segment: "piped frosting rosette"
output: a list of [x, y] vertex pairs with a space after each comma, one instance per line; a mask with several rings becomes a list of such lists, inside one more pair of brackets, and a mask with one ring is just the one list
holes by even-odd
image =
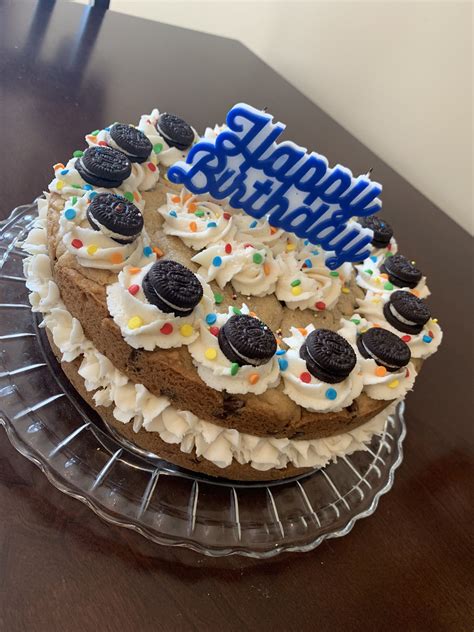
[[76, 257], [79, 264], [85, 267], [115, 271], [120, 271], [127, 265], [136, 266], [155, 259], [156, 255], [153, 253], [148, 236], [145, 229], [130, 243], [119, 243], [101, 230], [94, 230], [87, 217], [87, 208], [97, 193], [93, 191], [82, 197], [74, 196], [67, 200], [61, 215], [59, 223], [59, 236], [67, 251]]
[[157, 210], [164, 219], [163, 232], [180, 238], [185, 245], [196, 250], [201, 250], [209, 245], [233, 235], [233, 216], [219, 204], [201, 197], [193, 195], [182, 189], [179, 194], [167, 194], [167, 203]]
[[232, 217], [235, 230], [235, 239], [239, 242], [244, 243], [249, 243], [253, 245], [264, 245], [270, 247], [274, 253], [273, 249], [278, 247], [284, 233], [282, 229], [275, 228], [269, 224], [267, 215], [260, 219], [255, 219], [246, 213], [241, 211], [233, 211]]
[[280, 378], [279, 364], [275, 355], [267, 362], [258, 366], [247, 364], [241, 365], [228, 359], [221, 349], [219, 342], [219, 331], [233, 316], [242, 314], [249, 315], [249, 308], [244, 304], [241, 309], [229, 308], [228, 313], [209, 313], [200, 325], [200, 336], [188, 347], [200, 377], [208, 386], [216, 390], [236, 394], [243, 394], [248, 393], [261, 394], [269, 388], [277, 385]]
[[215, 140], [215, 139], [218, 135], [218, 134], [227, 129], [227, 126], [224, 124], [220, 125], [216, 124], [213, 128], [209, 127], [206, 127], [203, 137], [207, 140]]
[[341, 328], [338, 332], [347, 339], [357, 351], [358, 361], [360, 365], [364, 385], [363, 389], [370, 398], [377, 400], [392, 400], [404, 398], [407, 393], [412, 390], [417, 373], [412, 362], [407, 362], [409, 363], [398, 371], [388, 371], [384, 366], [380, 366], [373, 358], [364, 358], [357, 348], [357, 338], [362, 334], [372, 327], [371, 323], [358, 314], [354, 314], [350, 320], [341, 319]]
[[[358, 299], [359, 308], [358, 311], [371, 325], [381, 326], [399, 336], [409, 347], [413, 358], [420, 358], [425, 359], [436, 352], [442, 340], [443, 334], [437, 320], [430, 317], [419, 333], [401, 331], [392, 325], [387, 321], [383, 310], [389, 308], [395, 309], [390, 304], [391, 293], [379, 294], [368, 291], [364, 299]], [[416, 324], [412, 321], [404, 319], [409, 329]], [[404, 317], [395, 311], [394, 318], [399, 319]]]
[[229, 281], [236, 291], [248, 296], [255, 296], [260, 297], [273, 293], [280, 273], [280, 266], [274, 258], [270, 249], [262, 245], [257, 246], [230, 241], [228, 242], [219, 242], [209, 246], [204, 250], [193, 257], [192, 261], [200, 265], [199, 272], [208, 282], [214, 281], [223, 289]]
[[[157, 156], [158, 162], [166, 167], [168, 167], [181, 160], [185, 160], [190, 148], [184, 149], [180, 149], [169, 144], [161, 133], [157, 130], [157, 125], [160, 114], [159, 110], [155, 107], [150, 114], [145, 114], [141, 116], [139, 123], [137, 127], [146, 135], [152, 144], [154, 152]], [[194, 134], [193, 144], [200, 139], [193, 127], [191, 128]]]
[[394, 284], [389, 277], [389, 273], [381, 269], [385, 262], [393, 257], [389, 257], [372, 255], [362, 263], [355, 266], [357, 271], [356, 282], [362, 289], [379, 293], [391, 292], [402, 289], [409, 291], [421, 298], [425, 298], [430, 295], [430, 291], [427, 285], [425, 276], [419, 276], [421, 277], [414, 287], [405, 286], [401, 281], [399, 285]]
[[120, 329], [125, 340], [132, 348], [141, 348], [150, 351], [156, 348], [171, 348], [190, 344], [196, 340], [199, 335], [201, 321], [208, 313], [212, 312], [214, 301], [212, 290], [204, 280], [198, 276], [203, 292], [202, 298], [189, 315], [185, 316], [178, 316], [172, 312], [165, 313], [147, 300], [143, 288], [143, 281], [153, 265], [153, 262], [141, 268], [137, 267], [127, 267], [119, 274], [117, 283], [107, 286], [107, 303], [109, 312]]
[[310, 411], [317, 412], [337, 412], [350, 405], [361, 393], [363, 386], [363, 381], [360, 366], [357, 362], [346, 378], [337, 383], [329, 383], [319, 379], [310, 373], [306, 362], [300, 355], [300, 351], [308, 336], [316, 329], [311, 324], [304, 328], [290, 328], [291, 336], [282, 340], [290, 348], [286, 351], [282, 350], [277, 352], [284, 382], [284, 392], [296, 403]]

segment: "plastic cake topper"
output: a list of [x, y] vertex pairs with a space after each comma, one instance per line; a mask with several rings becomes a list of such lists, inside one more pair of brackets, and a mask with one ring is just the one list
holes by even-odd
[[350, 170], [340, 165], [330, 168], [325, 157], [315, 152], [307, 153], [305, 149], [290, 141], [275, 142], [286, 127], [281, 123], [272, 123], [273, 116], [245, 104], [237, 104], [229, 112], [226, 119], [227, 127], [212, 140], [203, 139], [192, 147], [185, 161], [176, 162], [168, 171], [168, 179], [173, 183], [182, 184], [191, 192], [197, 194], [207, 193], [217, 200], [228, 198], [229, 206], [242, 210], [257, 219], [267, 215], [270, 225], [292, 233], [328, 251], [327, 266], [332, 270], [346, 262], [359, 262], [369, 256], [373, 232], [355, 222], [347, 223], [351, 217], [372, 215], [381, 209], [381, 202], [378, 197], [383, 187], [365, 175], [354, 177]]

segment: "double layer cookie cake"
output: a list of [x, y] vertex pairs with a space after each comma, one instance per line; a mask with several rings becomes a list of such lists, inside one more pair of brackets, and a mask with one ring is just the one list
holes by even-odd
[[174, 464], [210, 475], [243, 480], [284, 478], [324, 465], [342, 456], [365, 448], [375, 434], [383, 433], [387, 418], [411, 389], [424, 359], [437, 349], [443, 334], [425, 299], [430, 294], [425, 277], [395, 241], [391, 226], [375, 214], [349, 220], [372, 240], [364, 260], [342, 260], [324, 248], [324, 240], [304, 238], [299, 230], [286, 230], [268, 213], [252, 216], [228, 197], [187, 189], [172, 176], [175, 165], [192, 164], [202, 147], [224, 145], [225, 125], [206, 130], [202, 141], [192, 126], [178, 116], [156, 110], [140, 117], [137, 127], [118, 123], [86, 135], [86, 143], [68, 162], [54, 165], [54, 179], [38, 205], [39, 219], [23, 245], [26, 251], [25, 272], [33, 311], [41, 312], [51, 345], [71, 383], [108, 425], [134, 444]]

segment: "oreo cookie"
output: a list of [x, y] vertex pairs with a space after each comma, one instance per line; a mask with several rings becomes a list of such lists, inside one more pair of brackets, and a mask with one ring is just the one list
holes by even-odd
[[308, 371], [316, 378], [324, 382], [331, 384], [342, 382], [351, 372], [356, 364], [356, 355], [352, 347], [347, 340], [337, 333], [326, 329], [317, 329], [309, 334], [300, 349], [300, 357], [305, 360]]
[[89, 147], [81, 157], [76, 160], [75, 167], [83, 179], [87, 182], [95, 186], [107, 188], [114, 188], [120, 186], [124, 180], [130, 176], [131, 172], [131, 163], [129, 159], [123, 152], [107, 146]]
[[367, 359], [373, 359], [379, 366], [383, 366], [390, 372], [394, 372], [398, 371], [407, 365], [411, 357], [411, 353], [408, 345], [393, 333], [382, 328], [372, 328], [357, 337], [357, 346], [362, 356]]
[[141, 232], [143, 228], [144, 222], [142, 214], [136, 206], [125, 198], [111, 193], [102, 193], [95, 196], [89, 205], [87, 211], [87, 218], [91, 226], [94, 230], [99, 231], [110, 237], [115, 241], [121, 244], [127, 244], [133, 242]]
[[246, 365], [257, 366], [265, 364], [273, 357], [277, 350], [277, 345], [275, 337], [270, 328], [264, 323], [258, 319], [247, 315], [242, 314], [230, 317], [227, 321], [220, 329], [218, 335], [218, 342], [222, 351], [229, 361], [236, 363], [240, 366]]
[[404, 287], [415, 288], [421, 279], [422, 277], [422, 272], [417, 268], [400, 253], [386, 259], [380, 267], [381, 271], [388, 274], [389, 280], [392, 284], [398, 287]]
[[417, 334], [421, 332], [424, 326], [432, 316], [429, 308], [425, 301], [413, 295], [412, 293], [398, 290], [392, 293], [389, 300], [385, 304], [383, 308], [384, 317], [393, 327], [402, 332], [410, 334]]
[[158, 260], [150, 269], [143, 280], [142, 286], [146, 299], [165, 313], [173, 313], [177, 316], [187, 316], [191, 314], [194, 308], [200, 301], [203, 295], [203, 288], [197, 276], [190, 270], [178, 262], [170, 260]]
[[148, 158], [152, 150], [152, 144], [142, 131], [130, 125], [115, 123], [110, 129], [110, 137], [127, 156], [131, 162], [142, 163]]
[[388, 246], [393, 235], [393, 230], [389, 223], [377, 216], [370, 216], [358, 218], [358, 223], [363, 227], [371, 229], [374, 234], [372, 242], [372, 246], [379, 248], [384, 248]]
[[156, 124], [156, 129], [166, 141], [168, 145], [183, 151], [189, 148], [192, 144], [194, 140], [194, 132], [190, 125], [185, 121], [176, 115], [168, 113], [162, 113], [159, 117]]

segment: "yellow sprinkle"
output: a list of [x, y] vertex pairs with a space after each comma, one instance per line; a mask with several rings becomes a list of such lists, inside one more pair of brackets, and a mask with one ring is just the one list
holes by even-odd
[[134, 316], [128, 321], [127, 325], [129, 329], [136, 329], [142, 326], [143, 324], [143, 320], [138, 316]]
[[294, 296], [298, 296], [301, 294], [302, 290], [300, 286], [296, 286], [291, 288], [291, 292]]
[[436, 318], [432, 318], [431, 321], [432, 323], [436, 324], [438, 323], [438, 319]]
[[211, 361], [216, 359], [217, 357], [217, 350], [213, 348], [208, 348], [207, 350], [206, 348], [205, 355], [206, 359], [211, 360]]
[[388, 384], [389, 388], [394, 389], [399, 385], [399, 380], [394, 380]]
[[348, 294], [350, 293], [350, 289], [346, 287], [343, 287], [342, 290], [343, 293]]
[[185, 337], [189, 337], [193, 335], [194, 331], [193, 327], [189, 324], [185, 324], [180, 327], [180, 331], [181, 335]]
[[87, 247], [87, 252], [89, 255], [93, 255], [97, 252], [98, 248], [98, 246], [92, 244]]
[[295, 244], [292, 243], [288, 243], [286, 247], [286, 251], [289, 252], [295, 250], [296, 247]]
[[362, 329], [361, 329], [360, 333], [364, 333], [368, 331], [368, 329], [366, 328]]
[[60, 180], [59, 179], [56, 185], [56, 187], [59, 191], [60, 190], [63, 188], [64, 184], [64, 182]]
[[376, 304], [380, 303], [380, 299], [379, 298], [375, 298], [370, 301], [374, 304]]

